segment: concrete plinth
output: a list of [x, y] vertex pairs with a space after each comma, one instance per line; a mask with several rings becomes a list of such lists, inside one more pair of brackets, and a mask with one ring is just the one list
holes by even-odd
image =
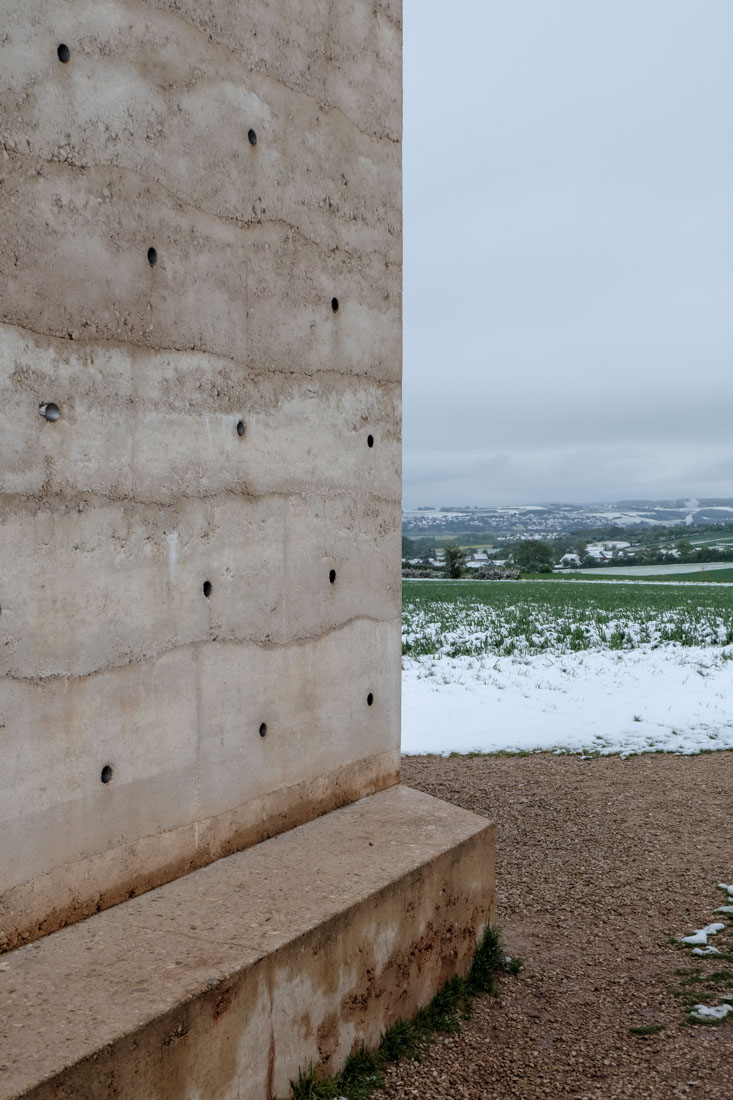
[[360, 1043], [376, 1045], [382, 1031], [399, 1017], [410, 1017], [451, 974], [466, 972], [477, 938], [493, 911], [494, 826], [472, 814], [402, 786], [373, 795], [6, 955], [0, 966], [0, 1100], [106, 1100], [259, 1100], [288, 1097], [290, 1080], [311, 1061], [336, 1070]]

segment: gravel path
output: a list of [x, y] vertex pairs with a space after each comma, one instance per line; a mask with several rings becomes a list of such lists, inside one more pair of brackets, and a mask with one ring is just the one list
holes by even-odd
[[[508, 952], [522, 955], [526, 969], [517, 977], [503, 977], [501, 999], [484, 998], [459, 1037], [442, 1036], [420, 1064], [408, 1061], [392, 1070], [375, 1100], [400, 1097], [517, 1100], [553, 1097], [595, 1098], [720, 1098], [733, 1096], [733, 1017], [718, 1027], [689, 1027], [682, 1006], [670, 989], [680, 982], [674, 971], [696, 965], [686, 950], [668, 942], [720, 918], [712, 911], [725, 900], [716, 883], [733, 883], [733, 751], [693, 757], [661, 755], [589, 759], [554, 756], [404, 759], [403, 781], [497, 821], [498, 916]], [[663, 1024], [664, 1030], [650, 1037], [633, 1036], [630, 1027]]]

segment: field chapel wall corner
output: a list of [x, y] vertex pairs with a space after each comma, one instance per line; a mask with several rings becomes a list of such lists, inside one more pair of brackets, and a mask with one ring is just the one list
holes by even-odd
[[399, 4], [358, 1], [338, 12], [305, 2], [137, 4], [116, 0], [61, 6], [49, 0], [5, 0], [2, 57], [3, 186], [0, 190], [0, 349], [4, 459], [0, 473], [0, 740], [8, 766], [0, 771], [5, 840], [0, 857], [2, 945], [10, 948], [399, 780], [401, 212], [400, 202], [401, 36]]

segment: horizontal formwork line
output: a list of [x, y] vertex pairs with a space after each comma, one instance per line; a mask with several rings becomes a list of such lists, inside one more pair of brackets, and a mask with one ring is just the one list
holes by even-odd
[[12, 514], [25, 515], [32, 509], [37, 509], [49, 504], [66, 505], [68, 511], [78, 510], [79, 505], [90, 511], [97, 505], [101, 507], [120, 504], [143, 508], [173, 508], [182, 503], [228, 501], [258, 502], [274, 499], [300, 501], [318, 500], [323, 502], [336, 501], [356, 503], [362, 502], [401, 506], [401, 497], [390, 497], [357, 488], [340, 488], [312, 484], [290, 489], [275, 489], [258, 492], [242, 490], [238, 492], [225, 488], [199, 492], [195, 494], [182, 491], [167, 498], [154, 497], [144, 498], [126, 493], [103, 493], [92, 491], [75, 490], [71, 492], [43, 489], [36, 492], [0, 493], [0, 504], [5, 510], [2, 519]]
[[249, 638], [203, 638], [159, 649], [151, 653], [140, 654], [123, 663], [110, 664], [81, 673], [64, 672], [25, 676], [12, 671], [0, 675], [0, 683], [7, 681], [26, 684], [32, 686], [55, 682], [69, 682], [87, 680], [128, 668], [150, 666], [172, 653], [185, 653], [207, 648], [214, 649], [236, 647], [272, 652], [298, 648], [327, 640], [332, 635], [336, 635], [359, 623], [371, 623], [378, 626], [401, 623], [400, 614], [387, 618], [365, 615], [357, 615], [335, 625], [320, 633], [297, 636], [282, 642]]
[[[390, 259], [384, 249], [376, 248], [352, 249], [341, 243], [335, 245], [310, 237], [300, 226], [283, 218], [243, 218], [198, 206], [155, 176], [127, 165], [113, 162], [92, 162], [44, 155], [18, 149], [9, 149], [6, 144], [3, 149], [8, 156], [69, 168], [85, 176], [88, 172], [102, 171], [119, 173], [120, 177], [130, 176], [158, 189], [178, 206], [203, 218], [233, 226], [244, 234], [262, 227], [281, 226], [285, 232], [293, 233], [303, 242], [310, 244], [318, 251], [330, 256], [341, 253], [350, 259], [357, 259], [362, 256], [374, 256], [383, 257], [388, 268], [401, 268], [401, 258]], [[339, 224], [354, 221], [334, 211], [323, 217], [324, 224], [329, 224], [332, 218], [338, 219]], [[367, 222], [359, 221], [366, 227], [384, 234], [383, 230]], [[396, 224], [399, 231], [399, 216]], [[399, 209], [395, 209], [395, 214], [399, 215]]]
[[251, 374], [296, 378], [338, 377], [346, 379], [365, 379], [380, 385], [401, 385], [401, 369], [396, 376], [385, 376], [366, 370], [352, 370], [334, 367], [305, 368], [301, 370], [282, 368], [250, 367], [246, 360], [240, 359], [204, 348], [159, 346], [96, 336], [84, 337], [69, 337], [67, 333], [39, 330], [19, 322], [0, 318], [0, 329], [9, 328], [21, 333], [26, 333], [43, 340], [60, 344], [65, 348], [76, 345], [86, 348], [115, 349], [134, 349], [152, 356], [160, 355], [175, 356], [202, 356], [243, 368]]

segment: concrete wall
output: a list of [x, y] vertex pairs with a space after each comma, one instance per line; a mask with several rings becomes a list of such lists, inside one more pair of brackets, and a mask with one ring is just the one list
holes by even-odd
[[[0, 947], [10, 947], [398, 780], [399, 770], [401, 241], [401, 6], [398, 0], [75, 0], [3, 0], [0, 45], [0, 235], [0, 501]], [[50, 402], [59, 407], [55, 421], [38, 414]]]

